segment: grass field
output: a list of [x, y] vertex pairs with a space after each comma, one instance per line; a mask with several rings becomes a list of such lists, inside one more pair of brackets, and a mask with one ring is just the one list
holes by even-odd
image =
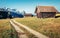
[[39, 19], [41, 18], [31, 17], [28, 17], [24, 18], [15, 18], [16, 21], [25, 25], [41, 33], [45, 35], [50, 37], [51, 38], [60, 38], [60, 18], [48, 18], [42, 19], [44, 18]]
[[0, 19], [0, 38], [17, 38], [16, 32], [14, 28], [12, 28], [9, 22], [9, 19]]

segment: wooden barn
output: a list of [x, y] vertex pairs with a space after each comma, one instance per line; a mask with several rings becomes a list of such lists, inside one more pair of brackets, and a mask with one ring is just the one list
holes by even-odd
[[52, 6], [37, 6], [35, 10], [35, 14], [36, 13], [38, 18], [54, 18], [56, 14], [58, 11]]

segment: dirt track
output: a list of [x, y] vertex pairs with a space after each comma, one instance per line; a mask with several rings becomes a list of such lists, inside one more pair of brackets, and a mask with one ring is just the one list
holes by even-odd
[[13, 22], [17, 24], [21, 27], [22, 27], [34, 35], [39, 38], [50, 38], [46, 36], [30, 28], [25, 25], [22, 24], [17, 22], [14, 20], [12, 20]]
[[18, 34], [18, 37], [21, 38], [28, 38], [28, 37], [23, 30], [22, 30], [16, 25], [11, 21], [10, 22], [13, 27], [14, 27]]

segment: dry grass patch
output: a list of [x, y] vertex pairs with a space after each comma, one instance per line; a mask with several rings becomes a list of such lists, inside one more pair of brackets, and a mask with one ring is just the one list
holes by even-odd
[[51, 38], [60, 38], [60, 18], [49, 18], [41, 19], [43, 18], [39, 19], [41, 18], [31, 17], [27, 17], [25, 18], [15, 18], [16, 21], [25, 25], [41, 33], [50, 37]]
[[11, 27], [11, 26], [9, 22], [10, 19], [0, 19], [0, 38], [17, 38], [15, 29]]

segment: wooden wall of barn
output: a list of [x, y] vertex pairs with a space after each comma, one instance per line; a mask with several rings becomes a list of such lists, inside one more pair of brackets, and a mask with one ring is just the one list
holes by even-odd
[[56, 13], [57, 12], [39, 12], [41, 13], [37, 13], [37, 17], [40, 18], [48, 18], [55, 17]]

